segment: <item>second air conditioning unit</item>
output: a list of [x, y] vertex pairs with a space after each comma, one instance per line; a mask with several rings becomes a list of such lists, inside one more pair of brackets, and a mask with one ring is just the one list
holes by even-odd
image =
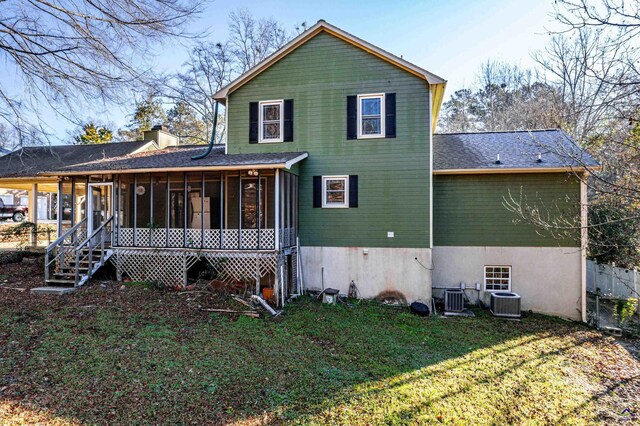
[[493, 315], [498, 317], [521, 318], [521, 297], [517, 293], [507, 292], [497, 292], [495, 293], [491, 293], [490, 304], [490, 310]]

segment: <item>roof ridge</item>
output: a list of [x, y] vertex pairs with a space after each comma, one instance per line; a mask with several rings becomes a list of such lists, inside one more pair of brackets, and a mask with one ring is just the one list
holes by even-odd
[[95, 147], [116, 145], [120, 145], [134, 143], [148, 143], [154, 141], [141, 140], [143, 141], [125, 141], [111, 142], [95, 144], [58, 144], [38, 145], [24, 146], [15, 150], [18, 151], [24, 149], [30, 149], [37, 148], [41, 149], [60, 148], [67, 148], [90, 147]]
[[437, 132], [433, 135], [463, 135], [486, 134], [496, 134], [519, 133], [544, 132], [559, 131], [563, 132], [562, 128], [549, 128], [547, 129], [535, 129], [521, 130], [499, 131], [488, 131], [466, 132]]

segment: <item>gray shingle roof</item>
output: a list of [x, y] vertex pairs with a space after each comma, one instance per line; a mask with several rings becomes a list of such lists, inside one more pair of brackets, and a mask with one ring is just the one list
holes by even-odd
[[0, 147], [0, 156], [2, 156], [11, 152], [11, 151], [2, 147]]
[[0, 178], [25, 177], [34, 177], [46, 171], [64, 168], [66, 166], [106, 158], [117, 157], [131, 153], [143, 147], [149, 141], [140, 141], [138, 142], [128, 142], [88, 145], [69, 145], [26, 147], [0, 157]]
[[[521, 169], [554, 168], [589, 166], [599, 165], [587, 152], [579, 148], [577, 144], [562, 130], [534, 130], [528, 131], [434, 134], [433, 138], [434, 164], [434, 170], [483, 169]], [[500, 154], [500, 164], [496, 164], [497, 154]], [[542, 162], [536, 162], [540, 153]]]
[[[133, 153], [149, 142], [124, 142], [98, 145], [72, 145], [22, 148], [0, 158], [0, 178], [25, 177], [94, 171], [99, 172], [151, 169], [282, 164], [292, 160], [306, 153], [296, 152], [251, 154], [224, 154], [224, 146], [216, 146], [208, 156], [199, 160], [191, 160], [192, 156], [203, 153], [207, 147], [202, 145], [180, 146]], [[525, 169], [594, 166], [599, 165], [591, 156], [581, 149], [562, 130], [536, 130], [528, 131], [473, 133], [439, 134], [433, 135], [434, 170], [495, 169]], [[500, 164], [496, 164], [496, 155], [500, 153]], [[537, 162], [539, 152], [543, 162]]]
[[192, 157], [205, 152], [207, 147], [203, 145], [192, 145], [190, 146], [182, 146], [170, 147], [160, 150], [142, 152], [118, 157], [101, 159], [70, 165], [57, 169], [48, 169], [46, 173], [72, 173], [94, 171], [116, 171], [150, 169], [160, 169], [227, 166], [267, 165], [283, 164], [307, 153], [299, 152], [244, 154], [225, 154], [224, 146], [215, 146], [207, 157], [197, 160], [191, 160]]

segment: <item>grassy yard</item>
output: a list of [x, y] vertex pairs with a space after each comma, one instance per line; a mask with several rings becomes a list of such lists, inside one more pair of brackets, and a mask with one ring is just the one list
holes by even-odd
[[[349, 306], [327, 307], [305, 297], [288, 305], [283, 317], [260, 319], [224, 316], [200, 311], [198, 307], [230, 306], [229, 297], [219, 295], [171, 293], [134, 285], [121, 290], [119, 283], [93, 284], [69, 297], [32, 296], [28, 293], [0, 288], [0, 424], [213, 424], [217, 423], [248, 424], [279, 423], [322, 424], [608, 424], [638, 421], [640, 410], [640, 367], [631, 341], [621, 343], [574, 323], [537, 315], [526, 316], [521, 322], [498, 320], [481, 311], [476, 318], [418, 318], [403, 310], [365, 302]], [[26, 264], [20, 269], [0, 265], [0, 273], [10, 277], [3, 286], [30, 287], [34, 274]]]

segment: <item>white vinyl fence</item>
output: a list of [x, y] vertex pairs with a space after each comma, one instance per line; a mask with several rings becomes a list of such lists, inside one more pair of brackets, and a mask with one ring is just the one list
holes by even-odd
[[593, 293], [599, 292], [601, 296], [618, 299], [623, 299], [636, 298], [640, 297], [640, 272], [636, 269], [627, 269], [614, 266], [616, 265], [599, 264], [591, 260], [587, 260], [587, 291]]

